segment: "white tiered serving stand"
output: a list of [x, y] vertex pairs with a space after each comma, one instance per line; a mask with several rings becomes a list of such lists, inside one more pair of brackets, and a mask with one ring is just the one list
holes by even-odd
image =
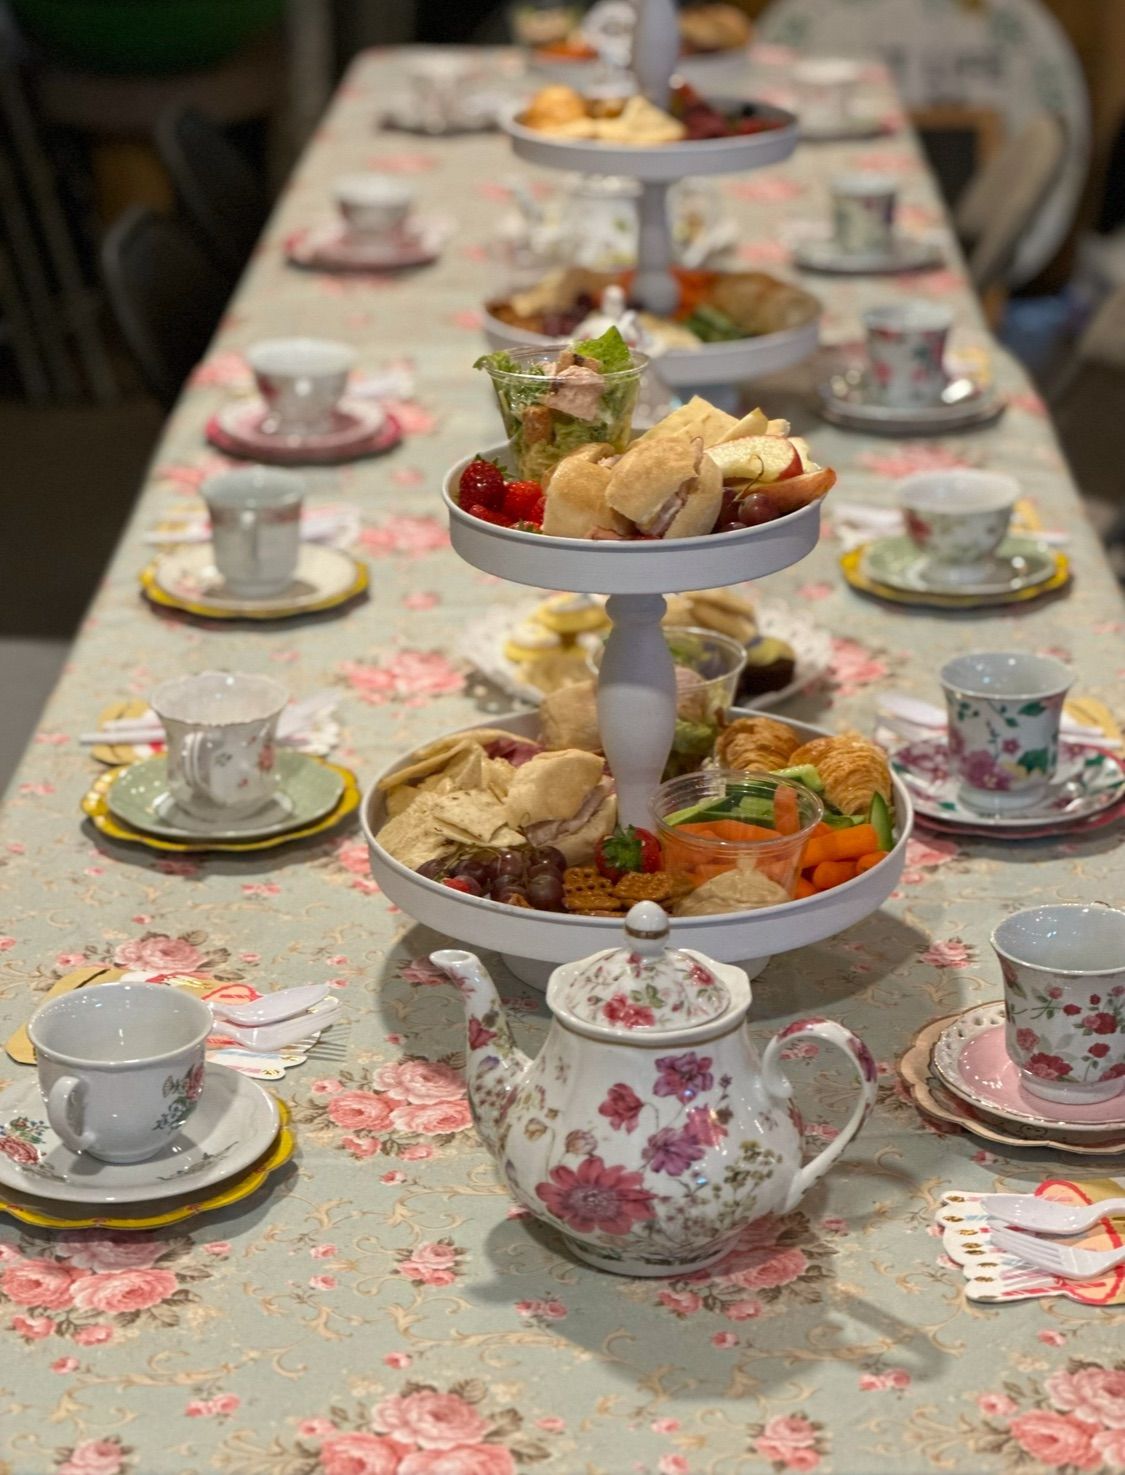
[[[638, 265], [632, 291], [640, 305], [661, 317], [676, 311], [681, 290], [670, 269], [674, 256], [667, 204], [668, 187], [682, 177], [749, 172], [783, 160], [793, 152], [798, 140], [798, 120], [782, 109], [758, 107], [779, 126], [751, 136], [685, 142], [655, 147], [622, 146], [594, 141], [561, 139], [523, 126], [514, 113], [504, 122], [515, 153], [529, 163], [586, 174], [617, 175], [636, 179], [640, 183]], [[653, 366], [664, 383], [686, 396], [697, 388], [707, 389], [710, 400], [732, 410], [737, 407], [740, 383], [748, 378], [778, 372], [804, 359], [818, 347], [817, 321], [783, 332], [662, 354]], [[634, 41], [633, 68], [641, 92], [658, 106], [666, 107], [678, 56], [679, 32], [673, 0], [642, 0]], [[489, 319], [485, 325], [489, 340], [497, 347], [542, 340]]]
[[[615, 781], [621, 823], [652, 827], [651, 802], [670, 752], [677, 714], [673, 663], [661, 626], [667, 593], [742, 583], [784, 569], [806, 556], [818, 542], [819, 502], [763, 525], [718, 535], [631, 542], [578, 540], [496, 527], [461, 510], [455, 493], [469, 456], [450, 469], [443, 489], [455, 552], [479, 569], [517, 583], [566, 591], [605, 594], [612, 627], [598, 673], [598, 719], [606, 759]], [[409, 915], [449, 937], [500, 952], [512, 973], [543, 989], [552, 967], [617, 943], [620, 921], [530, 910], [473, 897], [421, 876], [392, 859], [377, 841], [386, 813], [378, 778], [366, 796], [361, 814], [374, 877], [387, 897]], [[589, 173], [630, 174], [643, 186], [638, 289], [651, 310], [667, 313], [678, 301], [678, 286], [670, 273], [671, 247], [666, 210], [666, 187], [685, 174], [745, 171], [786, 158], [796, 144], [796, 122], [785, 114], [786, 126], [759, 135], [648, 148], [624, 148], [586, 142], [560, 142], [511, 122], [508, 126], [516, 153], [534, 163]], [[671, 920], [676, 945], [694, 947], [720, 961], [740, 963], [753, 977], [772, 956], [834, 935], [877, 909], [900, 881], [913, 814], [909, 793], [894, 779], [899, 841], [884, 862], [832, 891], [759, 910]], [[636, 34], [634, 64], [642, 90], [659, 105], [665, 103], [679, 39], [672, 0], [646, 0]], [[538, 737], [537, 715], [521, 714], [491, 722], [521, 736]], [[509, 448], [500, 444], [482, 453], [503, 463]], [[810, 738], [824, 730], [793, 723]], [[404, 756], [387, 774], [410, 761]]]

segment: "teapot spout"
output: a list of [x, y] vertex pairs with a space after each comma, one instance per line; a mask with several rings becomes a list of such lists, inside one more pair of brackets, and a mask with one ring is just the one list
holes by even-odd
[[457, 949], [443, 949], [430, 954], [430, 962], [449, 975], [465, 999], [467, 1019], [467, 1047], [466, 1076], [470, 1103], [478, 1129], [487, 1146], [495, 1150], [508, 1109], [531, 1062], [516, 1046], [494, 982], [478, 957], [470, 952]]

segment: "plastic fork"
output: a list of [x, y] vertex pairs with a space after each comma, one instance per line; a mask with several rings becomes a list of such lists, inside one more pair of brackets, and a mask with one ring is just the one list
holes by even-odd
[[991, 1231], [991, 1241], [997, 1250], [1016, 1257], [1029, 1266], [1065, 1279], [1091, 1280], [1097, 1279], [1119, 1265], [1125, 1263], [1125, 1246], [1103, 1252], [1071, 1248], [1036, 1236], [996, 1226]]
[[1125, 1214], [1125, 1196], [1104, 1199], [1089, 1205], [1077, 1205], [1059, 1202], [1029, 1194], [987, 1194], [980, 1197], [979, 1207], [988, 1217], [1004, 1224], [1044, 1235], [1073, 1235], [1087, 1230], [1108, 1214]]
[[224, 1039], [229, 1039], [251, 1052], [272, 1053], [286, 1046], [306, 1039], [333, 1023], [337, 1007], [304, 1013], [298, 1017], [276, 1024], [253, 1027], [241, 1027], [216, 1018], [215, 1034]]

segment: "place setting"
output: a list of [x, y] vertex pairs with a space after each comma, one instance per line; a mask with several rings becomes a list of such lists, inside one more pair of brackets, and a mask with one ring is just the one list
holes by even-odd
[[278, 721], [289, 701], [286, 689], [269, 678], [239, 673], [208, 671], [163, 682], [152, 694], [149, 702], [163, 729], [164, 752], [111, 769], [96, 779], [82, 799], [81, 808], [101, 835], [163, 851], [255, 851], [326, 833], [350, 815], [359, 804], [357, 781], [351, 770], [276, 742]]
[[339, 218], [293, 232], [284, 243], [288, 262], [304, 269], [327, 272], [386, 272], [421, 267], [437, 260], [452, 228], [448, 219], [415, 211], [416, 193], [408, 181], [397, 175], [368, 171], [341, 175], [333, 182], [332, 195]]
[[970, 610], [1028, 602], [1065, 589], [1071, 578], [1070, 560], [1059, 545], [1061, 538], [1010, 533], [1013, 513], [1020, 498], [1020, 484], [1010, 476], [968, 468], [955, 467], [932, 472], [917, 472], [896, 484], [896, 504], [904, 531], [875, 537], [845, 549], [838, 560], [846, 582], [856, 590], [891, 602], [923, 608]]
[[243, 1072], [207, 1060], [207, 1041], [217, 1028], [212, 1008], [187, 990], [150, 983], [113, 982], [69, 992], [44, 1002], [26, 1025], [37, 1073], [0, 1091], [0, 1213], [43, 1227], [145, 1230], [179, 1222], [246, 1199], [291, 1159], [295, 1146], [288, 1109], [277, 1097]]
[[822, 233], [803, 232], [793, 247], [793, 262], [802, 269], [830, 274], [863, 275], [884, 275], [937, 269], [946, 263], [943, 250], [937, 242], [901, 232], [895, 224], [899, 187], [897, 179], [889, 175], [863, 170], [834, 176], [830, 181], [831, 225]]
[[1062, 903], [1019, 910], [999, 923], [990, 938], [1003, 981], [1003, 999], [963, 1009], [930, 1024], [916, 1036], [898, 1068], [911, 1097], [923, 1110], [996, 1142], [1082, 1156], [1125, 1153], [1125, 913], [1102, 903]]
[[1125, 769], [1118, 740], [1068, 720], [1069, 738], [1061, 737], [1064, 701], [1074, 678], [1069, 667], [1052, 657], [1025, 652], [976, 652], [954, 658], [940, 670], [948, 721], [931, 736], [912, 739], [893, 749], [891, 764], [911, 793], [919, 821], [948, 832], [1017, 840], [1079, 835], [1116, 821], [1125, 807]]
[[835, 371], [817, 386], [817, 409], [823, 418], [840, 427], [862, 433], [915, 438], [953, 434], [991, 424], [1005, 412], [1006, 402], [1002, 394], [979, 371], [951, 372], [946, 347], [954, 316], [949, 308], [920, 298], [876, 306], [862, 314], [867, 339], [858, 353], [849, 348], [837, 351]]
[[139, 578], [144, 596], [153, 604], [208, 619], [273, 621], [318, 613], [345, 605], [367, 592], [368, 569], [343, 548], [306, 538], [302, 512], [306, 487], [299, 474], [267, 467], [239, 468], [208, 478], [199, 490], [208, 511], [208, 540], [175, 543], [144, 569]]
[[284, 337], [255, 342], [245, 353], [258, 390], [255, 396], [234, 398], [207, 421], [206, 439], [219, 450], [234, 457], [283, 466], [339, 464], [390, 451], [402, 440], [402, 429], [394, 415], [375, 400], [348, 394], [349, 378], [355, 364], [355, 352], [347, 343], [308, 337]]

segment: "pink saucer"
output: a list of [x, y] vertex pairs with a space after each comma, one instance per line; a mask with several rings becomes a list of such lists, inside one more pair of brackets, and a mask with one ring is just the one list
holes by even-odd
[[352, 235], [343, 223], [335, 222], [327, 225], [299, 230], [288, 237], [285, 243], [286, 256], [291, 263], [306, 269], [334, 272], [374, 272], [400, 270], [429, 264], [440, 256], [441, 234], [433, 221], [419, 219], [395, 236], [380, 241], [366, 240]]
[[1114, 824], [1125, 815], [1125, 800], [1100, 813], [1083, 820], [1062, 822], [999, 832], [994, 828], [961, 823], [949, 823], [915, 810], [915, 823], [937, 833], [953, 836], [996, 838], [1001, 835], [1005, 844], [1012, 839], [1021, 841], [1044, 838], [1075, 839], [1085, 834]]
[[332, 429], [309, 435], [283, 435], [263, 428], [270, 413], [262, 399], [234, 400], [211, 418], [206, 427], [206, 436], [210, 443], [227, 454], [269, 464], [288, 465], [338, 463], [385, 452], [397, 445], [402, 438], [402, 430], [397, 420], [378, 404], [343, 399], [335, 412]]
[[1022, 1086], [1017, 1068], [1007, 1053], [1004, 1024], [996, 1024], [973, 1033], [963, 1041], [956, 1056], [954, 1072], [960, 1079], [954, 1079], [939, 1066], [939, 1072], [950, 1087], [976, 1104], [1006, 1118], [1033, 1122], [1047, 1127], [1068, 1129], [1081, 1128], [1106, 1131], [1125, 1130], [1125, 1092], [1105, 1101], [1087, 1105], [1054, 1103], [1038, 1098]]

